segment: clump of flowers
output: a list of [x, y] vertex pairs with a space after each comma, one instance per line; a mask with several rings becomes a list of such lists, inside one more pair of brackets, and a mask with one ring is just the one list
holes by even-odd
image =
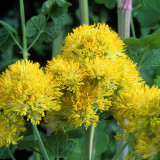
[[66, 37], [64, 46], [62, 48], [62, 54], [56, 57], [49, 61], [46, 67], [46, 71], [52, 74], [52, 80], [57, 79], [60, 89], [63, 94], [60, 98], [60, 103], [61, 107], [60, 111], [54, 112], [48, 112], [45, 120], [48, 126], [55, 130], [61, 129], [63, 130], [66, 125], [78, 127], [83, 126], [86, 128], [91, 125], [96, 126], [96, 125], [100, 118], [98, 112], [105, 112], [109, 110], [112, 104], [112, 100], [114, 96], [120, 94], [126, 90], [129, 90], [137, 85], [140, 85], [139, 81], [143, 81], [140, 77], [135, 64], [123, 53], [124, 49], [124, 44], [119, 38], [117, 34], [108, 27], [108, 25], [103, 24], [91, 25], [93, 26], [84, 25], [77, 28], [73, 30], [73, 32]]
[[[132, 141], [135, 147], [136, 151], [137, 152], [142, 154], [142, 158], [154, 157], [159, 151], [160, 147], [160, 115], [160, 90], [156, 87], [148, 88], [150, 87], [146, 85], [144, 86], [135, 88], [135, 89], [121, 94], [120, 96], [115, 99], [114, 103], [114, 107], [112, 108], [114, 117], [116, 118], [119, 123], [121, 128], [124, 129], [122, 133], [123, 134], [117, 134], [116, 138], [119, 139], [127, 139], [129, 135], [130, 135], [134, 132], [137, 132], [136, 133]], [[125, 120], [125, 118], [127, 120], [127, 124]]]
[[92, 58], [97, 56], [106, 56], [110, 57], [121, 56], [125, 56], [124, 52], [123, 54], [124, 48], [124, 44], [122, 40], [121, 41], [117, 34], [117, 33], [112, 30], [111, 29], [108, 25], [99, 23], [96, 25], [97, 24], [91, 25], [84, 25], [73, 29], [73, 33], [68, 34], [68, 35], [65, 39], [65, 44], [62, 48], [63, 56], [65, 56], [68, 60], [69, 58], [74, 59], [74, 58], [79, 60], [78, 61], [82, 60], [82, 62], [84, 58]]
[[5, 114], [9, 114], [9, 113], [13, 112], [18, 116], [27, 116], [27, 119], [32, 121], [30, 122], [34, 124], [39, 124], [41, 119], [41, 118], [45, 116], [45, 111], [48, 110], [56, 110], [56, 111], [60, 109], [58, 102], [59, 97], [62, 95], [57, 87], [55, 80], [51, 80], [51, 75], [48, 73], [45, 74], [42, 69], [38, 68], [40, 67], [39, 63], [34, 63], [30, 61], [24, 60], [20, 61], [19, 61], [14, 64], [10, 65], [8, 69], [4, 72], [2, 74], [0, 78], [0, 109], [4, 110]]
[[14, 144], [18, 144], [16, 143], [23, 138], [23, 136], [19, 135], [27, 129], [24, 126], [25, 121], [24, 121], [23, 117], [17, 116], [16, 114], [12, 113], [11, 113], [7, 115], [0, 113], [0, 129], [1, 127], [0, 136], [0, 147], [7, 146], [7, 147], [11, 144], [16, 145]]

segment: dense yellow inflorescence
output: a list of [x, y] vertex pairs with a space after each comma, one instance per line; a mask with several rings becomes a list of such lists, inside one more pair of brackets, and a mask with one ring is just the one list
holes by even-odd
[[23, 117], [18, 116], [15, 114], [11, 113], [6, 116], [7, 115], [0, 114], [0, 129], [1, 127], [0, 136], [0, 147], [7, 146], [7, 147], [11, 144], [16, 145], [14, 144], [18, 144], [16, 143], [24, 137], [19, 135], [26, 130], [24, 126], [25, 121], [24, 121]]
[[100, 118], [98, 112], [108, 111], [112, 105], [112, 101], [113, 97], [120, 94], [126, 90], [129, 90], [137, 85], [140, 85], [138, 81], [144, 81], [140, 77], [135, 64], [123, 53], [124, 49], [123, 41], [119, 39], [118, 35], [108, 27], [108, 25], [103, 24], [91, 25], [93, 26], [84, 25], [77, 28], [73, 30], [73, 32], [66, 37], [64, 46], [62, 48], [62, 54], [56, 57], [49, 61], [46, 67], [46, 71], [52, 74], [52, 80], [56, 79], [60, 88], [63, 93], [60, 99], [61, 103], [61, 110], [55, 113], [48, 112], [45, 120], [49, 127], [55, 130], [61, 129], [63, 130], [66, 124], [71, 127], [75, 126], [76, 127], [84, 126], [86, 128], [91, 125], [96, 126]]
[[26, 60], [26, 61], [22, 60], [21, 62], [19, 61], [14, 64], [9, 66], [9, 70], [8, 68], [5, 72], [3, 72], [0, 78], [0, 108], [4, 110], [5, 114], [7, 114], [13, 111], [18, 115], [25, 116], [27, 116], [28, 120], [31, 120], [31, 123], [35, 124], [39, 124], [41, 119], [41, 118], [45, 116], [45, 115], [44, 111], [53, 109], [54, 110], [58, 110], [61, 108], [58, 104], [58, 99], [61, 94], [58, 89], [55, 81], [51, 80], [51, 75], [47, 73], [45, 74], [42, 69], [39, 69], [40, 66], [39, 63], [34, 63]]
[[121, 41], [117, 34], [117, 33], [112, 30], [111, 29], [108, 25], [98, 23], [100, 24], [94, 25], [84, 25], [73, 29], [73, 33], [68, 34], [68, 35], [65, 39], [65, 44], [62, 48], [63, 56], [68, 59], [73, 59], [73, 58], [77, 59], [77, 57], [80, 61], [87, 57], [88, 58], [92, 58], [98, 56], [96, 55], [103, 56], [113, 57], [120, 56], [125, 56], [124, 52], [123, 54], [124, 48], [124, 44], [122, 40]]
[[135, 88], [134, 90], [131, 90], [121, 94], [120, 96], [115, 98], [114, 105], [113, 109], [112, 107], [114, 117], [116, 118], [120, 125], [122, 129], [124, 129], [122, 134], [117, 134], [116, 138], [119, 139], [127, 139], [129, 135], [136, 131], [136, 133], [132, 141], [135, 147], [136, 151], [137, 152], [143, 154], [142, 158], [154, 157], [159, 151], [160, 147], [160, 94], [160, 90], [156, 87], [148, 88], [150, 87], [146, 85], [144, 86]]

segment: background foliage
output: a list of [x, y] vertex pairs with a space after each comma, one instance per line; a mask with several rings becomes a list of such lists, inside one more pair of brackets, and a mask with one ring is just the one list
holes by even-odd
[[[41, 32], [39, 39], [29, 51], [29, 59], [31, 60], [40, 62], [41, 66], [45, 65], [47, 61], [60, 52], [59, 47], [57, 53], [53, 52], [56, 46], [54, 42], [57, 37], [61, 36], [61, 42], [63, 42], [65, 36], [74, 28], [80, 25], [79, 5], [78, 0], [67, 0], [71, 3], [62, 3], [60, 2], [50, 7], [50, 0], [46, 1], [42, 0], [28, 0], [24, 2], [25, 8], [28, 44], [31, 44], [33, 38]], [[126, 48], [128, 56], [137, 64], [142, 76], [149, 85], [160, 85], [160, 32], [159, 28], [160, 20], [160, 0], [133, 0], [133, 10], [132, 19], [134, 24], [131, 30], [135, 29], [136, 37], [134, 37], [131, 31], [131, 38], [125, 39]], [[0, 73], [10, 64], [22, 58], [22, 55], [9, 33], [11, 31], [19, 43], [21, 38], [21, 26], [19, 10], [19, 0], [12, 1], [6, 0], [0, 5], [0, 21], [1, 26], [0, 31]], [[44, 127], [40, 126], [41, 133], [44, 138], [44, 141], [48, 142], [46, 147], [49, 155], [56, 155], [60, 157], [68, 157], [67, 160], [72, 160], [73, 158], [79, 160], [81, 159], [82, 145], [82, 133], [78, 131], [68, 131], [67, 134], [59, 133], [58, 136], [51, 136], [52, 139], [46, 137]], [[95, 159], [98, 160], [109, 160], [114, 156], [116, 148], [114, 137], [114, 134], [117, 129], [115, 120], [110, 115], [107, 121], [98, 124], [97, 130], [98, 130], [96, 138]], [[90, 24], [101, 22], [107, 23], [112, 29], [116, 31], [118, 30], [116, 0], [94, 0], [89, 2], [89, 6]], [[22, 144], [24, 143], [32, 148], [33, 138], [32, 133], [27, 134], [28, 136], [20, 143], [18, 147], [20, 151], [15, 151], [15, 156], [24, 151], [26, 160], [30, 156], [29, 160], [35, 160], [35, 155], [30, 151], [33, 149], [28, 149]], [[5, 148], [1, 149], [0, 156], [2, 158], [7, 158], [6, 152]], [[58, 147], [58, 153], [54, 150], [57, 145]], [[60, 139], [60, 145], [58, 144], [56, 139]], [[12, 147], [12, 152], [14, 152], [16, 148]], [[54, 12], [54, 16], [50, 13]], [[63, 43], [57, 45], [61, 46]], [[67, 7], [68, 9], [68, 15], [67, 12]]]

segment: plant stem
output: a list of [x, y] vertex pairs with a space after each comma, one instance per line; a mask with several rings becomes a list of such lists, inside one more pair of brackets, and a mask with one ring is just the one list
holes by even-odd
[[[118, 21], [118, 34], [122, 39], [129, 38], [130, 36], [130, 20], [132, 8], [132, 0], [118, 0], [117, 5]], [[119, 155], [119, 159], [120, 158], [124, 159], [126, 156], [128, 152], [128, 148], [127, 145], [125, 147], [126, 149], [121, 150], [122, 147], [123, 149], [124, 143], [127, 144], [125, 141], [118, 141], [117, 144], [117, 149], [118, 151], [116, 155], [117, 155], [118, 153], [117, 159]], [[119, 152], [121, 154], [118, 154]]]
[[9, 148], [7, 148], [9, 154], [12, 159], [12, 160], [16, 160]]
[[83, 143], [84, 147], [82, 148], [84, 148], [83, 153], [83, 160], [92, 160], [92, 154], [93, 144], [93, 140], [94, 136], [95, 128], [94, 126], [89, 126], [87, 130], [84, 131], [84, 138]]
[[36, 43], [42, 33], [42, 30], [41, 30], [33, 41], [27, 49], [27, 51]]
[[132, 0], [118, 0], [117, 10], [118, 16], [118, 34], [122, 39], [130, 37], [130, 19], [132, 8], [131, 9], [132, 5]]
[[20, 0], [20, 8], [21, 22], [22, 27], [23, 39], [23, 48], [22, 53], [23, 51], [23, 57], [24, 59], [28, 59], [27, 44], [26, 34], [25, 21], [25, 20], [24, 5], [23, 0]]
[[49, 158], [44, 146], [39, 133], [36, 125], [33, 125], [33, 129], [38, 141], [40, 147], [45, 160], [49, 160]]
[[[39, 153], [35, 152], [36, 160], [40, 160], [40, 156]], [[33, 132], [34, 136], [34, 144], [36, 142], [37, 138], [35, 132]], [[37, 151], [37, 147], [33, 147], [36, 149]]]
[[21, 45], [19, 43], [15, 37], [12, 32], [7, 29], [13, 39], [21, 51], [23, 51], [23, 49]]
[[121, 148], [116, 154], [113, 158], [112, 160], [117, 160], [117, 159], [119, 156], [127, 146], [131, 141], [136, 133], [136, 132], [137, 131], [133, 132], [125, 143]]
[[89, 24], [89, 19], [88, 6], [88, 0], [79, 0], [80, 12], [80, 21], [81, 25], [84, 24]]
[[131, 14], [131, 28], [133, 37], [135, 37], [136, 39], [135, 29], [133, 21], [133, 16]]

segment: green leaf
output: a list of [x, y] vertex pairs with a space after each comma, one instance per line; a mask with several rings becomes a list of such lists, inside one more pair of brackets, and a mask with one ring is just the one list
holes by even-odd
[[63, 7], [66, 8], [72, 5], [70, 4], [72, 3], [67, 2], [64, 0], [56, 0], [56, 2], [59, 7]]
[[69, 18], [68, 14], [64, 11], [62, 12], [59, 10], [58, 9], [56, 13], [55, 11], [55, 14], [51, 16], [51, 17], [53, 21], [54, 22], [58, 24], [64, 25], [65, 23], [66, 25], [69, 19]]
[[60, 14], [61, 11], [67, 11], [67, 9], [70, 5], [71, 7], [71, 3], [67, 2], [63, 0], [47, 0], [47, 1], [43, 3], [42, 8], [42, 13], [44, 14], [48, 14], [49, 16], [54, 15], [56, 14], [54, 13], [58, 12], [54, 10], [58, 10]]
[[144, 48], [146, 48], [155, 49], [160, 48], [160, 30], [159, 30], [155, 32], [150, 35], [143, 37], [140, 39], [141, 43], [143, 43]]
[[109, 141], [109, 138], [106, 132], [105, 133], [106, 122], [100, 121], [97, 126], [96, 129], [96, 135], [97, 133], [96, 138], [96, 151], [95, 155], [96, 157], [100, 155], [107, 150]]
[[67, 131], [68, 137], [70, 139], [76, 139], [84, 137], [83, 136], [83, 132], [81, 130], [77, 129], [73, 130]]
[[154, 67], [160, 67], [160, 49], [150, 49], [146, 50], [145, 54], [141, 63], [141, 67], [149, 67], [147, 66]]
[[13, 42], [13, 40], [8, 31], [4, 28], [0, 28], [0, 50], [2, 50], [3, 51], [8, 49], [9, 47], [9, 45], [10, 47]]
[[126, 46], [126, 52], [129, 57], [136, 63], [137, 63], [139, 68], [146, 67], [160, 67], [160, 34], [160, 30], [158, 30], [150, 35], [143, 37], [139, 39], [134, 38], [130, 38], [124, 39], [124, 42]]
[[160, 13], [159, 8], [160, 4], [160, 0], [151, 0], [153, 1], [147, 0], [143, 0], [143, 7], [140, 8], [142, 9], [137, 12], [137, 16], [136, 16], [142, 27], [151, 27], [159, 23], [160, 21]]
[[50, 15], [52, 11], [55, 4], [56, 4], [56, 0], [47, 0], [47, 1], [43, 3], [42, 8], [42, 13]]
[[43, 30], [45, 26], [46, 22], [46, 17], [42, 14], [37, 15], [39, 16], [33, 16], [31, 19], [27, 21], [26, 26], [26, 36], [28, 37], [32, 37], [36, 35], [40, 32], [43, 32]]
[[19, 40], [19, 39], [17, 31], [11, 26], [5, 22], [0, 20], [0, 25], [1, 25], [5, 28], [0, 28], [0, 50], [1, 50], [3, 51], [8, 49], [10, 45], [14, 42], [11, 36], [12, 33], [13, 35], [17, 40], [18, 42]]
[[155, 80], [155, 82], [158, 86], [159, 88], [160, 86], [160, 76], [157, 76]]
[[111, 9], [115, 8], [116, 4], [117, 4], [117, 0], [105, 0], [104, 3], [106, 7], [106, 8]]
[[83, 138], [79, 138], [81, 139], [75, 139], [76, 144], [77, 143], [76, 147], [75, 147], [73, 152], [69, 155], [67, 156], [67, 160], [75, 160], [73, 159], [78, 160], [82, 160], [83, 158], [82, 154], [83, 156]]
[[[8, 148], [6, 147], [0, 147], [0, 159], [7, 159], [8, 158], [9, 160], [10, 156], [8, 152]], [[16, 149], [16, 146], [12, 146], [11, 145], [10, 150], [12, 153], [13, 155]]]
[[133, 38], [128, 38], [124, 39], [124, 42], [127, 47], [127, 49], [131, 49], [129, 50], [136, 49], [143, 48], [143, 44], [140, 39], [139, 39], [132, 37]]
[[117, 2], [117, 0], [95, 0], [96, 3], [100, 4], [104, 4], [106, 8], [111, 9], [112, 9], [116, 6]]
[[43, 30], [41, 35], [39, 39], [39, 41], [51, 42], [58, 36], [60, 31], [61, 31], [62, 27], [62, 26], [56, 23], [52, 22], [48, 23], [47, 23]]
[[38, 41], [43, 42], [43, 41], [46, 42], [50, 42], [57, 37], [59, 33], [62, 28], [60, 24], [52, 22], [47, 23], [46, 21], [46, 17], [42, 14], [37, 15], [39, 16], [35, 16], [30, 19], [27, 23], [26, 28], [26, 33], [27, 37], [29, 37], [33, 39], [34, 39], [38, 36], [39, 36], [38, 39], [39, 37]]
[[44, 143], [46, 150], [49, 155], [52, 155], [56, 157], [64, 157], [71, 153], [75, 147], [76, 145], [76, 143], [72, 140], [68, 140], [68, 135], [63, 133], [59, 131], [57, 134], [53, 133], [48, 137], [47, 137], [45, 142]]
[[17, 34], [17, 31], [11, 26], [7, 23], [1, 20], [0, 19], [0, 24], [9, 31], [13, 32], [13, 33]]

